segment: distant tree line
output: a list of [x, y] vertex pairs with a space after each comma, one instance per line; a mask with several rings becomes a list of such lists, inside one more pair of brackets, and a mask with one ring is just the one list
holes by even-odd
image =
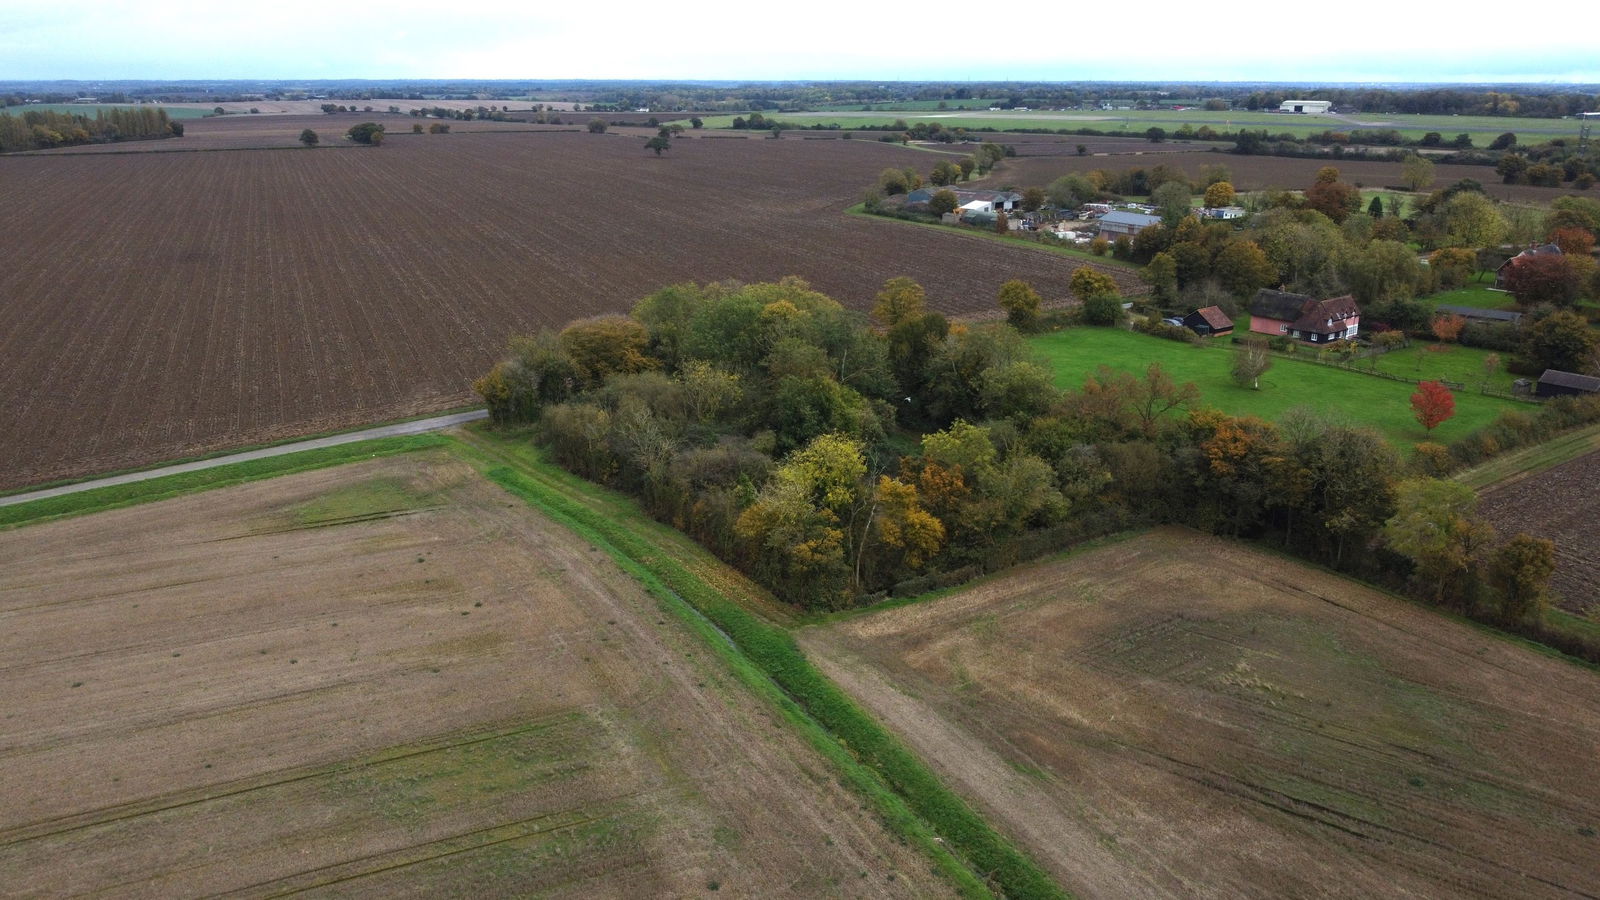
[[62, 113], [46, 110], [27, 110], [18, 115], [0, 114], [0, 152], [41, 149], [62, 146], [182, 136], [183, 124], [169, 118], [165, 110], [152, 106], [101, 108], [92, 117], [75, 113]]

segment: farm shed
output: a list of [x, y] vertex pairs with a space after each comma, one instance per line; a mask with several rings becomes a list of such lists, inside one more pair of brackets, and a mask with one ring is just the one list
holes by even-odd
[[1358, 333], [1360, 309], [1352, 297], [1348, 295], [1320, 300], [1301, 294], [1263, 288], [1253, 297], [1249, 306], [1251, 332], [1275, 336], [1284, 336], [1313, 343], [1322, 343], [1355, 337]]
[[1561, 255], [1562, 251], [1556, 244], [1550, 243], [1545, 245], [1531, 246], [1507, 260], [1496, 269], [1495, 278], [1495, 288], [1505, 290], [1507, 278], [1513, 270], [1527, 260], [1535, 257], [1554, 254]]
[[1012, 211], [1020, 207], [1024, 199], [1021, 194], [1011, 191], [996, 191], [961, 189], [952, 189], [959, 201], [964, 205], [973, 202], [985, 202], [990, 204], [991, 211], [996, 210]]
[[1200, 217], [1205, 219], [1220, 220], [1228, 220], [1242, 218], [1246, 212], [1243, 207], [1233, 206], [1223, 207], [1203, 207], [1200, 212]]
[[1161, 223], [1161, 217], [1146, 214], [1122, 211], [1113, 211], [1099, 218], [1100, 233], [1110, 239], [1123, 235], [1134, 236], [1150, 226]]
[[1217, 306], [1210, 306], [1191, 313], [1182, 320], [1184, 326], [1202, 336], [1214, 337], [1231, 334], [1234, 328], [1234, 322]]
[[1534, 393], [1539, 397], [1578, 396], [1600, 393], [1600, 378], [1551, 369], [1546, 369], [1540, 377]]
[[972, 200], [972, 201], [964, 203], [959, 207], [960, 211], [963, 216], [970, 214], [981, 213], [994, 213], [994, 204], [988, 201], [980, 200]]
[[1332, 105], [1331, 101], [1315, 100], [1285, 100], [1280, 104], [1279, 112], [1284, 113], [1311, 114], [1326, 114], [1330, 112]]

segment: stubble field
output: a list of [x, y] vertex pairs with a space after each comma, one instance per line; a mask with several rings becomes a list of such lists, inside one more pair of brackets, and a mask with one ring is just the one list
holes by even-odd
[[1600, 825], [1600, 788], [1591, 771], [1600, 735], [1600, 696], [1594, 671], [1532, 651], [1329, 574], [1242, 545], [1177, 529], [1164, 529], [1066, 558], [1029, 566], [942, 598], [851, 618], [799, 633], [806, 652], [1075, 892], [1083, 896], [1166, 897], [1400, 896], [1575, 897], [1600, 893], [1600, 871], [1593, 866]]
[[310, 890], [326, 896], [694, 896], [942, 895], [949, 890], [845, 788], [822, 758], [709, 650], [592, 545], [529, 510], [450, 455], [437, 452], [366, 462], [0, 534], [0, 658], [6, 675], [5, 740], [0, 743], [0, 893], [18, 898], [113, 893], [121, 896], [280, 895]]
[[[975, 238], [842, 214], [887, 165], [932, 168], [930, 154], [867, 141], [681, 140], [661, 159], [647, 153], [636, 135], [499, 132], [394, 137], [381, 148], [7, 157], [0, 161], [8, 202], [0, 213], [0, 405], [0, 489], [321, 430], [434, 411], [473, 400], [469, 383], [495, 359], [507, 337], [598, 313], [622, 311], [659, 286], [681, 281], [766, 280], [797, 274], [848, 305], [865, 309], [885, 279], [908, 274], [927, 286], [932, 307], [952, 315], [991, 312], [999, 286], [1011, 277], [1031, 281], [1049, 301], [1064, 296], [1077, 261]], [[1126, 269], [1106, 270], [1132, 290], [1140, 285]], [[254, 127], [298, 133], [286, 118]]]

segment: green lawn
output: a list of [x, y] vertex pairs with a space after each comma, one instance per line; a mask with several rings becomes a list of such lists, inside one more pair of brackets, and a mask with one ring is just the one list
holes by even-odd
[[1261, 391], [1237, 387], [1229, 376], [1231, 344], [1224, 337], [1211, 346], [1198, 347], [1118, 329], [1078, 328], [1032, 337], [1033, 347], [1056, 372], [1057, 384], [1064, 388], [1078, 388], [1100, 363], [1124, 371], [1141, 372], [1152, 362], [1159, 362], [1176, 381], [1193, 381], [1200, 389], [1202, 403], [1236, 415], [1252, 415], [1273, 421], [1297, 405], [1340, 414], [1356, 422], [1373, 426], [1404, 453], [1415, 443], [1430, 439], [1446, 444], [1490, 423], [1502, 410], [1525, 407], [1515, 402], [1464, 392], [1457, 395], [1456, 416], [1434, 430], [1431, 438], [1413, 418], [1408, 399], [1415, 390], [1413, 385], [1306, 362], [1278, 359], [1263, 377]]
[[[1208, 125], [1219, 131], [1233, 131], [1244, 128], [1302, 136], [1327, 130], [1340, 131], [1391, 128], [1414, 140], [1436, 130], [1448, 141], [1461, 132], [1471, 134], [1477, 147], [1484, 147], [1497, 135], [1510, 130], [1524, 143], [1541, 143], [1557, 137], [1576, 138], [1577, 126], [1573, 120], [1500, 118], [1496, 117], [1362, 114], [1348, 117], [1290, 115], [1250, 111], [1150, 110], [991, 111], [984, 109], [969, 111], [861, 111], [859, 103], [819, 112], [771, 113], [764, 116], [799, 126], [838, 124], [843, 129], [892, 124], [896, 120], [937, 122], [947, 127], [1043, 130], [1088, 128], [1139, 136], [1152, 126], [1163, 127], [1170, 136], [1184, 125]], [[729, 128], [732, 115], [706, 118], [706, 128]]]
[[1475, 272], [1467, 285], [1460, 288], [1420, 298], [1424, 302], [1433, 305], [1442, 304], [1487, 309], [1506, 309], [1515, 310], [1517, 306], [1514, 298], [1508, 292], [1493, 290], [1495, 279], [1494, 273], [1489, 271]]
[[1492, 354], [1499, 355], [1502, 363], [1500, 368], [1487, 382], [1491, 389], [1509, 392], [1516, 377], [1503, 369], [1510, 355], [1480, 348], [1416, 341], [1411, 347], [1397, 350], [1357, 363], [1362, 366], [1372, 363], [1378, 371], [1413, 379], [1447, 380], [1468, 385], [1470, 390], [1476, 390], [1484, 380], [1483, 361]]

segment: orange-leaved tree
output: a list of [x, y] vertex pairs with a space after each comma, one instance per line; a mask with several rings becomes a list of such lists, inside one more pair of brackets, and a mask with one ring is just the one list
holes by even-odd
[[1431, 324], [1431, 329], [1435, 337], [1440, 341], [1446, 343], [1453, 343], [1457, 341], [1466, 323], [1465, 317], [1457, 314], [1451, 314], [1435, 317]]
[[1428, 432], [1454, 415], [1455, 405], [1453, 394], [1444, 385], [1437, 381], [1423, 381], [1418, 384], [1418, 389], [1412, 396], [1410, 402], [1417, 420]]

